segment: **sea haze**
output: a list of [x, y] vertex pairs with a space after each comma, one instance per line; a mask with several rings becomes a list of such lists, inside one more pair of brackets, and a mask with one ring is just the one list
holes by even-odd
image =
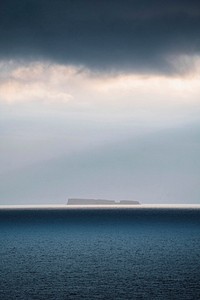
[[129, 299], [200, 299], [200, 261], [199, 257], [200, 241], [200, 209], [190, 208], [144, 208], [138, 209], [112, 208], [84, 208], [56, 209], [52, 207], [51, 209], [21, 209], [0, 209], [0, 224], [1, 228], [0, 235], [0, 299]]

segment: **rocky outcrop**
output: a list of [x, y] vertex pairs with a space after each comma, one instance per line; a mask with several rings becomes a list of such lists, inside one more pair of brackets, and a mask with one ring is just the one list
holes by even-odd
[[118, 202], [113, 200], [97, 199], [91, 199], [73, 198], [69, 198], [68, 201], [67, 205], [138, 205], [141, 204], [137, 201], [127, 200], [122, 200]]

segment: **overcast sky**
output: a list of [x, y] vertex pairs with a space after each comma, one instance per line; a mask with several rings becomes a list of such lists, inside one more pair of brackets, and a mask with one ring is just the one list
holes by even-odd
[[67, 197], [83, 197], [138, 200], [143, 203], [200, 203], [200, 5], [199, 1], [173, 0], [129, 1], [49, 0], [1, 0], [0, 5], [0, 204], [31, 204], [66, 203]]

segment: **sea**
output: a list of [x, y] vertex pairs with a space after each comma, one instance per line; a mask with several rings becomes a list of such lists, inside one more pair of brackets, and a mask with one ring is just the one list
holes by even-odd
[[200, 299], [200, 209], [194, 208], [106, 208], [85, 208], [58, 209], [54, 208], [36, 208], [0, 209], [0, 300], [22, 299], [26, 300], [39, 299], [85, 299], [89, 300], [102, 299], [149, 299], [189, 299]]

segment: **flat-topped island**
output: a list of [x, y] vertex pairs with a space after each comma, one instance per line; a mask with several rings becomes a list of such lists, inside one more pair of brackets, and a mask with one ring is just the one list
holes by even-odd
[[68, 205], [139, 205], [141, 204], [137, 201], [129, 200], [122, 200], [118, 201], [118, 202], [114, 200], [96, 199], [91, 199], [73, 198], [69, 198], [67, 204]]

